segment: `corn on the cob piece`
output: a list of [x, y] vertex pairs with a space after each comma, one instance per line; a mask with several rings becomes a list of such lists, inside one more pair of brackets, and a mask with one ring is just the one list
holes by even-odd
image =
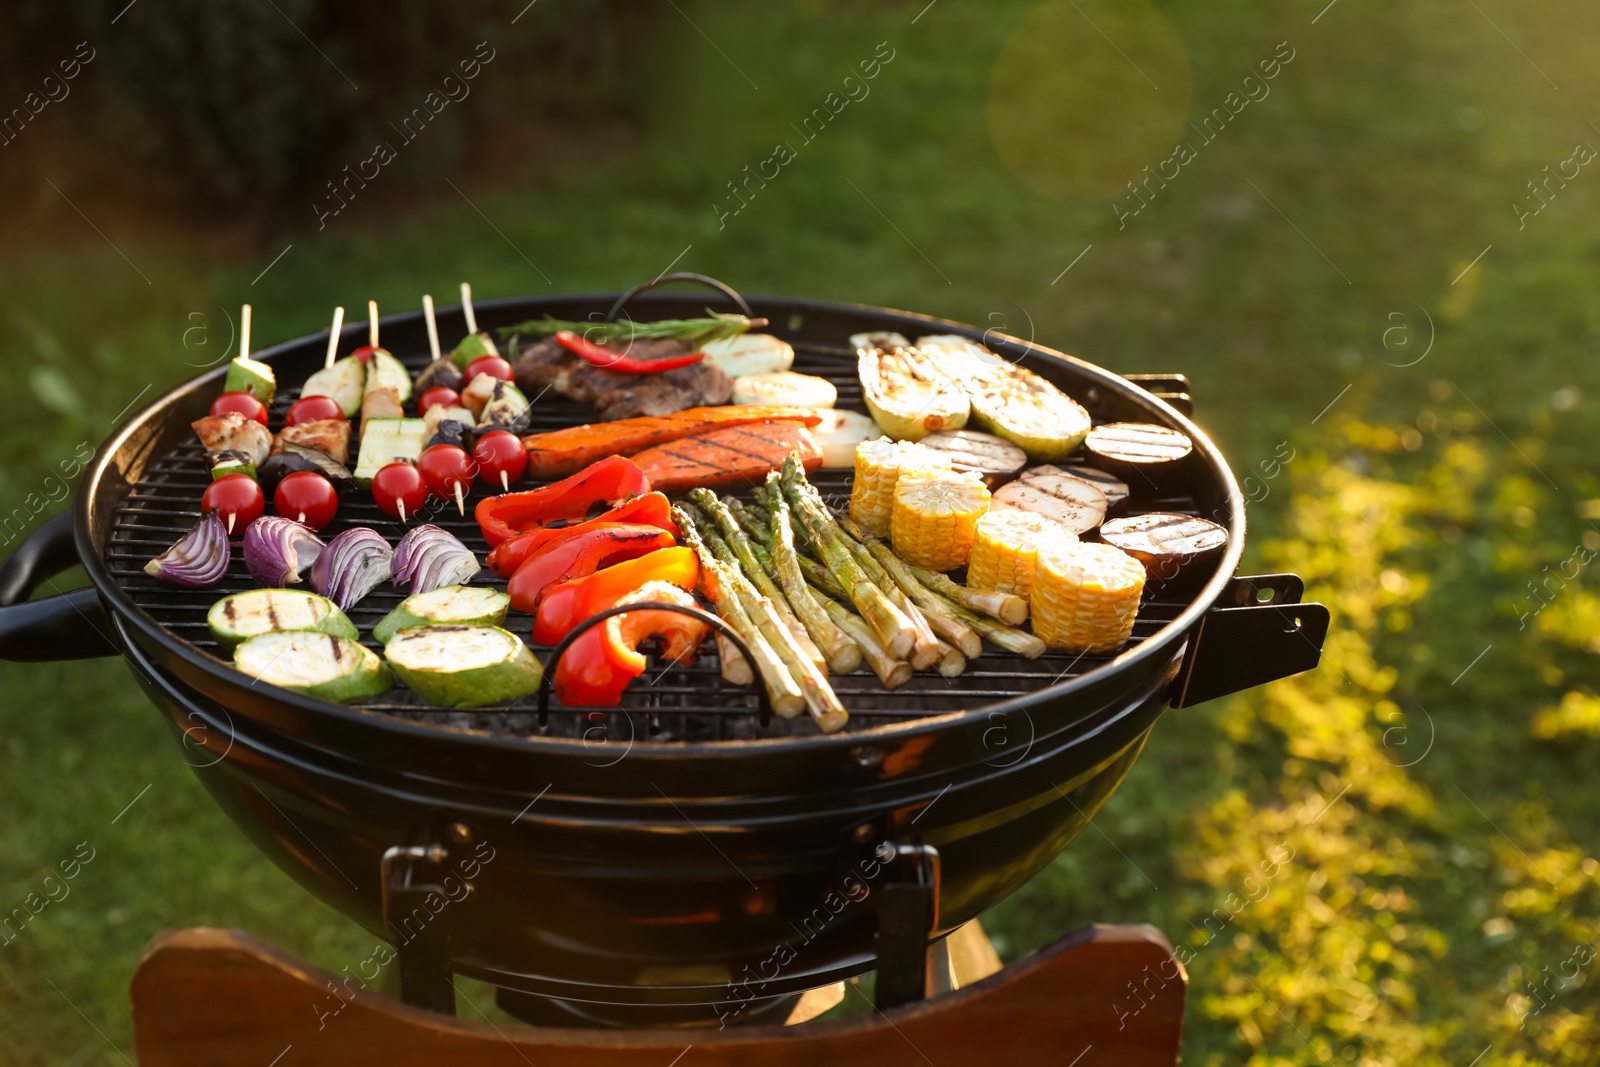
[[850, 507], [850, 517], [877, 536], [889, 536], [896, 484], [902, 472], [923, 469], [949, 469], [952, 463], [947, 455], [911, 442], [896, 442], [883, 437], [876, 440], [863, 442], [857, 446]]
[[903, 560], [937, 571], [946, 571], [965, 563], [972, 547], [978, 521], [989, 509], [990, 493], [978, 476], [968, 472], [920, 469], [903, 471], [897, 480], [891, 526], [891, 541], [894, 552]]
[[1145, 580], [1145, 569], [1137, 560], [1112, 546], [1095, 542], [1054, 543], [1038, 553], [1031, 597], [1031, 608], [1034, 633], [1053, 648], [1077, 652], [1108, 652], [1121, 648], [1130, 638]]
[[1066, 543], [1078, 540], [1065, 526], [1033, 513], [1015, 509], [1001, 509], [988, 512], [978, 522], [968, 562], [967, 586], [1016, 594], [1025, 599], [1029, 597], [1033, 583], [1037, 553], [1052, 542]]

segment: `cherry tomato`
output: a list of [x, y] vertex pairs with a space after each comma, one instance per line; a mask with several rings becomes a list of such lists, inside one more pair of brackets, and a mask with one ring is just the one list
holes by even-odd
[[369, 363], [374, 353], [381, 352], [385, 354], [389, 354], [387, 350], [380, 347], [365, 345], [354, 350], [349, 354], [364, 364]]
[[267, 425], [268, 415], [266, 406], [251, 393], [244, 391], [223, 392], [211, 405], [210, 415], [215, 416], [230, 412], [236, 412], [263, 425]]
[[428, 497], [428, 488], [420, 472], [410, 462], [396, 461], [383, 467], [376, 473], [371, 484], [371, 490], [374, 501], [382, 511], [405, 521], [408, 516], [416, 513], [425, 505]]
[[464, 507], [459, 501], [471, 487], [476, 465], [461, 447], [451, 444], [436, 444], [425, 450], [418, 462], [418, 468], [430, 492], [441, 500], [458, 500], [458, 507]]
[[478, 374], [487, 374], [496, 379], [503, 381], [513, 381], [513, 370], [511, 364], [501, 357], [485, 355], [470, 362], [465, 369], [465, 380], [470, 383]]
[[491, 485], [497, 485], [508, 491], [510, 483], [522, 477], [527, 465], [527, 453], [520, 439], [514, 434], [505, 430], [491, 430], [479, 437], [474, 447], [473, 454], [478, 466], [480, 480]]
[[441, 386], [429, 389], [422, 393], [418, 402], [418, 415], [425, 415], [430, 408], [437, 406], [455, 406], [460, 404], [460, 395], [456, 390]]
[[337, 492], [327, 478], [313, 471], [299, 471], [285, 476], [274, 492], [274, 505], [277, 515], [298, 521], [318, 531], [331, 521], [338, 509]]
[[345, 417], [342, 407], [333, 398], [325, 396], [300, 397], [289, 409], [286, 416], [286, 423], [291, 426], [313, 421]]
[[202, 512], [217, 512], [228, 527], [230, 534], [239, 534], [265, 512], [265, 496], [254, 479], [242, 473], [228, 475], [214, 481], [204, 491], [201, 502]]

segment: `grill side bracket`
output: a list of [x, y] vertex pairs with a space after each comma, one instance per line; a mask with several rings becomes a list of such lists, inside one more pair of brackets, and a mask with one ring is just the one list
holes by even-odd
[[1303, 581], [1292, 573], [1235, 577], [1190, 637], [1184, 659], [1172, 688], [1171, 707], [1182, 708], [1316, 668], [1331, 619], [1327, 608], [1319, 603], [1302, 603]]

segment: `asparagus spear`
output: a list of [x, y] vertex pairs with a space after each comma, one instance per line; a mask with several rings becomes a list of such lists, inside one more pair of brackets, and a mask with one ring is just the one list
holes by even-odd
[[820, 512], [800, 490], [801, 466], [797, 457], [792, 453], [785, 461], [782, 487], [795, 509], [793, 514], [811, 539], [814, 548], [890, 655], [902, 659], [913, 645], [917, 634], [912, 622], [863, 571], [845, 544], [843, 536], [825, 512]]
[[947, 679], [959, 676], [965, 669], [967, 665], [967, 657], [957, 648], [941, 640], [938, 644], [941, 652], [941, 658], [937, 664], [938, 672]]
[[[727, 494], [722, 497], [722, 501], [738, 522], [740, 526], [756, 544], [771, 547], [773, 533], [755, 511], [745, 506], [737, 497]], [[765, 501], [758, 496], [757, 504], [765, 507]]]
[[806, 556], [798, 556], [798, 563], [809, 584], [836, 599], [850, 600], [848, 594], [825, 566]]
[[887, 575], [923, 612], [931, 628], [942, 638], [956, 646], [968, 658], [977, 657], [982, 652], [982, 641], [978, 634], [964, 622], [948, 613], [943, 606], [894, 553], [879, 539], [847, 517], [841, 515], [837, 520], [845, 532], [862, 544]]
[[714, 636], [717, 645], [719, 658], [722, 666], [721, 675], [729, 684], [748, 685], [754, 681], [754, 670], [737, 646], [723, 633], [719, 631]]
[[973, 612], [938, 593], [933, 591], [932, 596], [942, 602], [948, 612], [977, 631], [980, 635], [1004, 650], [1032, 659], [1042, 655], [1046, 648], [1044, 641], [1032, 634], [1003, 624], [983, 615]]
[[1029, 606], [1025, 599], [1012, 593], [975, 589], [956, 583], [946, 575], [917, 566], [908, 564], [910, 572], [930, 590], [956, 601], [970, 610], [983, 613], [1011, 626], [1019, 625], [1028, 618]]
[[870, 627], [859, 617], [832, 599], [824, 596], [819, 599], [830, 618], [857, 643], [865, 660], [887, 689], [896, 689], [912, 678], [914, 671], [910, 664], [904, 660], [891, 657], [880, 643]]
[[707, 590], [719, 614], [745, 641], [755, 659], [753, 666], [758, 670], [766, 687], [770, 704], [774, 713], [787, 718], [795, 716], [806, 704], [805, 695], [786, 665], [741, 605], [730, 569], [716, 557], [699, 534], [693, 517], [681, 508], [674, 507], [673, 517], [688, 545], [693, 548], [700, 562]]
[[[769, 509], [769, 528], [772, 534], [771, 556], [782, 588], [792, 607], [826, 657], [831, 670], [838, 673], [850, 673], [859, 668], [862, 657], [861, 649], [846, 633], [837, 626], [813, 597], [802, 573], [793, 541], [793, 535], [788, 505], [781, 491], [766, 493]], [[772, 487], [779, 476], [774, 472], [768, 477], [768, 485]]]
[[802, 651], [821, 669], [827, 661], [819, 647], [812, 639], [779, 588], [768, 575], [751, 549], [750, 543], [727, 510], [708, 489], [696, 488], [688, 495], [704, 512], [686, 506], [685, 511], [700, 521], [702, 533], [715, 554], [733, 567], [742, 569], [748, 579], [762, 595], [772, 601], [779, 618], [795, 638]]

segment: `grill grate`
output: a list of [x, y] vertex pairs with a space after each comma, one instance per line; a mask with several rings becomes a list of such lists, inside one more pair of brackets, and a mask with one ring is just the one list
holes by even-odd
[[[807, 717], [761, 723], [752, 688], [730, 686], [721, 681], [714, 643], [707, 641], [701, 661], [691, 667], [655, 661], [626, 692], [620, 710], [596, 713], [564, 709], [552, 698], [550, 714], [541, 723], [533, 698], [487, 709], [440, 709], [424, 703], [402, 687], [359, 708], [438, 726], [520, 736], [564, 736], [606, 743], [737, 740], [814, 734], [818, 731]], [[214, 656], [219, 651], [204, 621], [209, 606], [222, 596], [254, 587], [236, 547], [228, 573], [218, 588], [194, 591], [170, 587], [147, 576], [142, 568], [199, 520], [199, 499], [209, 479], [201, 446], [192, 438], [151, 464], [118, 509], [106, 552], [107, 569], [133, 601], [173, 635]], [[1112, 657], [1049, 652], [1035, 661], [1008, 655], [987, 644], [984, 653], [954, 680], [923, 670], [898, 690], [886, 691], [869, 670], [829, 678], [851, 716], [847, 731], [968, 709], [1030, 692], [1088, 672]], [[853, 356], [841, 347], [796, 341], [796, 370], [829, 378], [839, 389], [839, 407], [865, 412]], [[324, 540], [353, 525], [372, 527], [394, 544], [407, 528], [380, 511], [364, 491], [341, 497], [338, 515], [322, 534]], [[482, 558], [488, 548], [471, 516], [473, 505], [493, 492], [479, 484], [468, 497], [466, 517], [457, 514], [453, 502], [429, 502], [425, 519], [451, 532]], [[548, 394], [534, 401], [534, 432], [589, 422], [592, 409]], [[1175, 618], [1188, 602], [1148, 590], [1131, 638], [1136, 645]], [[385, 584], [348, 612], [370, 648], [382, 652], [370, 637], [371, 628], [407, 594]], [[1128, 512], [1166, 511], [1196, 514], [1194, 500], [1187, 496], [1141, 496], [1136, 486]], [[832, 503], [848, 500], [850, 471], [818, 470], [811, 479]], [[282, 389], [272, 405], [272, 425], [279, 425], [298, 389]], [[530, 619], [514, 612], [507, 627], [529, 639]], [[484, 569], [475, 581], [503, 589], [506, 581]], [[400, 357], [415, 374], [426, 362], [425, 354]], [[534, 653], [544, 660], [550, 649], [534, 644]]]

